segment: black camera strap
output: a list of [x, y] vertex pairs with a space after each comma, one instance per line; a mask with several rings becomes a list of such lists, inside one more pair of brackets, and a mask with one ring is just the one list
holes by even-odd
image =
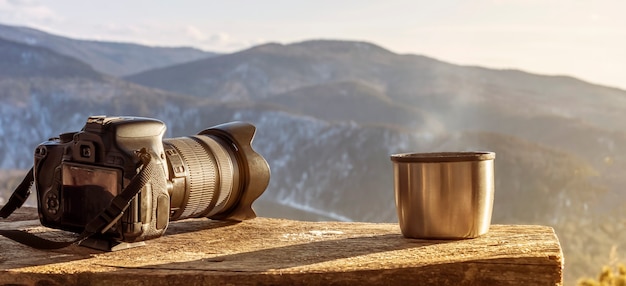
[[6, 204], [0, 209], [0, 217], [7, 218], [11, 214], [17, 209], [20, 208], [29, 196], [31, 192], [29, 192], [34, 180], [33, 173], [33, 168], [31, 168], [20, 184], [18, 186], [13, 193]]
[[[76, 243], [79, 243], [97, 233], [104, 233], [120, 219], [137, 193], [149, 182], [155, 167], [155, 163], [151, 160], [151, 156], [144, 148], [136, 153], [142, 163], [142, 168], [122, 191], [119, 195], [114, 198], [107, 208], [85, 226], [84, 230], [76, 239], [69, 241], [56, 241], [45, 239], [25, 231], [17, 230], [0, 230], [0, 235], [4, 236], [15, 241], [32, 247], [38, 249], [56, 249], [63, 248]], [[0, 211], [0, 217], [6, 218], [18, 208], [20, 208], [30, 193], [30, 187], [34, 180], [32, 167], [22, 182], [16, 189], [6, 205]]]

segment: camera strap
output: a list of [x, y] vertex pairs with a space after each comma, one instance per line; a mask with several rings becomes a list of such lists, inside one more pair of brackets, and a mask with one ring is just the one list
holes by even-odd
[[34, 178], [33, 175], [33, 168], [31, 168], [25, 177], [15, 190], [11, 196], [8, 201], [0, 210], [0, 217], [7, 218], [11, 214], [18, 208], [20, 208], [29, 196], [31, 192], [30, 189], [33, 183]]
[[[56, 241], [45, 239], [25, 231], [19, 230], [0, 230], [0, 235], [4, 236], [15, 241], [37, 249], [58, 249], [79, 243], [93, 235], [99, 233], [104, 233], [118, 221], [122, 216], [132, 200], [137, 194], [149, 181], [155, 168], [155, 163], [151, 160], [151, 156], [144, 148], [136, 152], [142, 164], [142, 169], [134, 176], [126, 187], [111, 202], [108, 207], [104, 210], [95, 218], [86, 225], [84, 230], [76, 239], [69, 241]], [[18, 208], [20, 208], [30, 193], [30, 187], [34, 180], [32, 167], [22, 182], [16, 189], [7, 203], [0, 211], [0, 217], [6, 218]]]

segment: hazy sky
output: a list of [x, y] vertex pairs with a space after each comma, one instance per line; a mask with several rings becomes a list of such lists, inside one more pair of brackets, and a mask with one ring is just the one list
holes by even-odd
[[515, 68], [543, 74], [560, 74], [571, 75], [588, 81], [626, 89], [626, 0], [470, 0], [462, 1], [440, 0], [387, 0], [383, 1], [333, 0], [295, 1], [280, 0], [238, 1], [181, 0], [175, 1], [121, 0], [91, 1], [65, 0], [0, 0], [0, 23], [29, 26], [53, 33], [76, 38], [131, 42], [163, 46], [192, 46], [211, 51], [232, 52], [265, 42], [288, 43], [311, 39], [339, 39], [368, 41], [398, 53], [421, 54], [454, 63], [500, 68]]

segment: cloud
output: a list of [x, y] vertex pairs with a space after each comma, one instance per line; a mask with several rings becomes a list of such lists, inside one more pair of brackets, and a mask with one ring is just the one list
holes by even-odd
[[38, 5], [37, 1], [33, 0], [8, 0], [5, 2], [7, 2], [15, 6], [34, 6]]
[[222, 45], [227, 44], [230, 40], [230, 36], [226, 33], [222, 32], [212, 33], [214, 34], [209, 34], [203, 31], [199, 28], [195, 26], [191, 25], [187, 25], [184, 29], [185, 34], [188, 39], [194, 42], [199, 43], [203, 45]]
[[204, 32], [201, 31], [201, 30], [194, 26], [190, 25], [189, 25], [185, 27], [185, 35], [195, 41], [204, 41], [208, 38], [207, 37]]
[[216, 33], [211, 35], [209, 38], [209, 39], [208, 43], [213, 44], [222, 45], [227, 44], [231, 42], [231, 38], [228, 33], [219, 32], [221, 33]]
[[230, 36], [230, 34], [223, 32], [207, 32], [193, 25], [187, 25], [181, 29], [186, 37], [184, 41], [190, 45], [203, 48], [208, 50], [225, 51], [231, 51], [251, 46], [243, 41], [239, 41]]
[[231, 52], [251, 47], [256, 44], [252, 41], [248, 41], [235, 38], [230, 36], [230, 34], [222, 32], [212, 33], [206, 40], [195, 43], [201, 47], [208, 50], [222, 52]]
[[25, 24], [33, 26], [38, 26], [61, 21], [64, 19], [52, 9], [34, 0], [0, 0], [0, 19], [6, 23], [14, 23]]
[[124, 24], [112, 23], [102, 23], [93, 25], [93, 30], [103, 35], [115, 38], [115, 36], [128, 37], [133, 37], [138, 35], [142, 35], [151, 30], [150, 28], [139, 24]]

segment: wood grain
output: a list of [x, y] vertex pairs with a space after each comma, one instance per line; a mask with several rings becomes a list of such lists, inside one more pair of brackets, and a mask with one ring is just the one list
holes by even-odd
[[[551, 227], [531, 225], [493, 225], [489, 233], [479, 238], [466, 240], [424, 240], [403, 238], [396, 224], [329, 222], [308, 222], [262, 218], [258, 218], [240, 223], [217, 222], [204, 219], [193, 219], [171, 223], [165, 236], [147, 242], [146, 246], [115, 252], [101, 252], [78, 246], [52, 251], [35, 250], [0, 236], [0, 284], [37, 285], [293, 285], [464, 285], [562, 285], [563, 258], [558, 239]], [[73, 234], [42, 227], [29, 212], [37, 212], [32, 209], [20, 214], [20, 220], [10, 222], [0, 221], [0, 229], [24, 229], [49, 238], [68, 240]]]

